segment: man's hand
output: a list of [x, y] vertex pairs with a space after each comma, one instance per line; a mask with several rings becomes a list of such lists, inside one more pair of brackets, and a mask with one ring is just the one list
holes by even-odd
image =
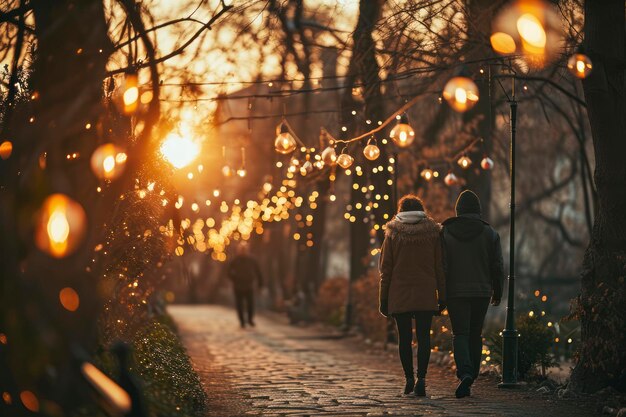
[[501, 302], [501, 299], [499, 298], [494, 298], [492, 295], [490, 304], [494, 306], [499, 306]]

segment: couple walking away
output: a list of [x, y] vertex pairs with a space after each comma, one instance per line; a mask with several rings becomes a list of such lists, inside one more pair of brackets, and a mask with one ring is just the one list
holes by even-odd
[[[397, 324], [399, 355], [406, 379], [404, 394], [413, 393], [417, 396], [425, 396], [425, 382], [430, 354], [430, 333], [432, 317], [447, 308], [452, 327], [454, 356], [459, 382], [455, 394], [457, 398], [469, 396], [471, 392], [470, 387], [479, 374], [482, 348], [482, 327], [489, 303], [497, 307], [501, 301], [503, 278], [503, 264], [499, 235], [490, 225], [482, 220], [480, 201], [475, 193], [466, 189], [458, 196], [455, 209], [457, 216], [444, 221], [441, 226], [427, 215], [420, 197], [410, 195], [404, 196], [399, 202], [397, 215], [387, 224], [379, 262], [380, 276], [380, 312], [385, 316], [391, 315]], [[417, 382], [414, 377], [412, 347], [413, 319], [416, 324], [417, 350]]]

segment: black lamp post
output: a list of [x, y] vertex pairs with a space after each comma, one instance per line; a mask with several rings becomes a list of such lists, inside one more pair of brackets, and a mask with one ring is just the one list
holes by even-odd
[[505, 328], [502, 332], [503, 340], [502, 381], [498, 386], [501, 388], [514, 388], [518, 386], [517, 381], [518, 345], [518, 339], [519, 335], [515, 327], [515, 225], [515, 165], [516, 133], [517, 103], [515, 96], [515, 77], [511, 75], [513, 88], [512, 94], [508, 101], [510, 106], [510, 142], [509, 159], [510, 181], [510, 234], [508, 291]]

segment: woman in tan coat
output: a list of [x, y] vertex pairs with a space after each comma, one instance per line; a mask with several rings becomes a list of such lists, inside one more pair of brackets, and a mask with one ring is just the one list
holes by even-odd
[[[406, 380], [404, 394], [414, 393], [418, 396], [425, 396], [425, 380], [430, 354], [430, 331], [432, 318], [435, 312], [445, 309], [445, 284], [442, 260], [442, 248], [440, 234], [440, 225], [426, 214], [421, 200], [415, 195], [406, 195], [399, 202], [397, 215], [387, 223], [379, 263], [381, 277], [380, 286], [380, 312], [386, 317], [390, 314], [395, 319], [398, 332], [399, 353]], [[416, 322], [417, 350], [417, 383], [413, 374], [412, 341], [413, 318]]]

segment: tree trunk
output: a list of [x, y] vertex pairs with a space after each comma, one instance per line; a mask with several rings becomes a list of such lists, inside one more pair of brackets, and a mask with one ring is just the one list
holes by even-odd
[[581, 343], [578, 360], [571, 377], [572, 388], [590, 393], [608, 385], [625, 384], [626, 355], [626, 337], [624, 277], [626, 273], [626, 165], [623, 158], [626, 154], [626, 116], [625, 55], [626, 40], [625, 25], [625, 5], [623, 0], [587, 0], [585, 4], [585, 50], [594, 63], [593, 71], [583, 84], [595, 151], [595, 180], [598, 198], [598, 206], [590, 241], [583, 263], [581, 290], [572, 311], [581, 321]]

